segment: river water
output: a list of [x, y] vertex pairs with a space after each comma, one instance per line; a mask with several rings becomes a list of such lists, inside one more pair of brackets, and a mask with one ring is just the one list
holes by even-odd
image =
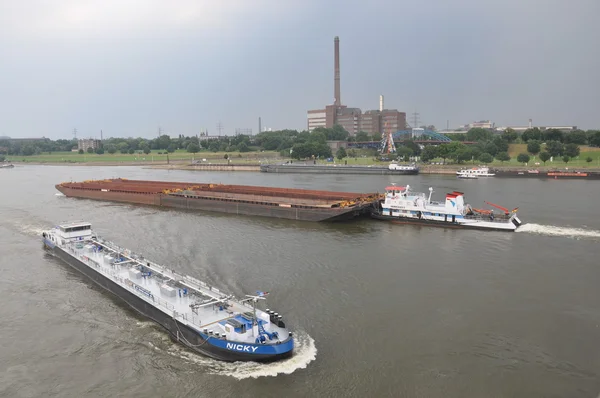
[[[13, 397], [258, 397], [597, 397], [600, 391], [600, 234], [600, 183], [592, 181], [523, 180], [501, 179], [458, 180], [450, 176], [351, 176], [172, 171], [125, 167], [24, 166], [0, 171], [0, 258], [2, 303], [0, 313], [0, 396]], [[67, 220], [88, 220], [103, 237], [240, 296], [258, 290], [270, 291], [269, 306], [284, 315], [300, 340], [294, 358], [274, 364], [222, 363], [199, 356], [172, 342], [161, 328], [140, 317], [42, 249], [40, 231]], [[314, 223], [162, 209], [67, 198], [53, 188], [59, 182], [113, 177], [245, 184], [362, 192], [382, 190], [391, 181], [424, 191], [432, 185], [439, 200], [451, 189], [466, 192], [467, 201], [478, 208], [485, 200], [518, 209], [524, 224], [517, 233], [487, 232], [395, 225], [369, 219], [337, 224]]]

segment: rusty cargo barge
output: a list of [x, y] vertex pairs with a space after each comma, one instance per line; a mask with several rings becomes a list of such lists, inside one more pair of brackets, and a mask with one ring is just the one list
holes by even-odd
[[67, 182], [56, 185], [56, 189], [66, 196], [71, 197], [174, 208], [245, 215], [250, 215], [309, 221], [341, 221], [368, 214], [381, 196], [374, 193], [370, 194], [253, 186], [200, 183], [114, 179], [77, 182]]

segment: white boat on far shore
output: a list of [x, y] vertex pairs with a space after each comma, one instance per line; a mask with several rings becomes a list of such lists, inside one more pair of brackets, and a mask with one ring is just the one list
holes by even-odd
[[[473, 167], [475, 168], [458, 170], [456, 173], [458, 177], [465, 176], [486, 177], [491, 177], [495, 176], [495, 173], [490, 172], [489, 168], [487, 167]], [[469, 178], [471, 177], [467, 177], [465, 178]]]

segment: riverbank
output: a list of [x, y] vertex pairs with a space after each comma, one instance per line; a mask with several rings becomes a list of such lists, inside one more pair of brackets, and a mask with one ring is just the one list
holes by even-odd
[[[277, 160], [266, 162], [259, 162], [255, 159], [247, 159], [244, 161], [235, 160], [228, 163], [218, 162], [203, 162], [198, 160], [193, 163], [187, 160], [171, 160], [167, 162], [166, 160], [142, 161], [110, 161], [66, 162], [46, 162], [42, 161], [12, 162], [16, 167], [24, 165], [71, 166], [89, 166], [93, 167], [110, 166], [137, 166], [152, 169], [180, 170], [201, 171], [221, 171], [230, 172], [234, 171], [259, 172], [261, 164], [270, 163], [276, 163]], [[494, 165], [489, 169], [508, 171], [525, 171], [533, 169], [540, 171], [575, 171], [580, 170], [588, 172], [600, 172], [600, 167], [580, 167], [582, 166], [568, 167], [538, 166], [533, 167], [509, 165]], [[475, 165], [466, 165], [420, 165], [419, 173], [423, 174], [454, 175], [458, 170], [475, 167]], [[371, 166], [383, 167], [389, 163], [376, 163]], [[323, 167], [335, 167], [330, 163], [328, 166], [323, 165]]]

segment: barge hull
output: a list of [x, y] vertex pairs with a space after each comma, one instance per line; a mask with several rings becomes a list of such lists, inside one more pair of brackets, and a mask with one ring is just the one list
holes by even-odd
[[[285, 199], [290, 204], [281, 204], [273, 203], [273, 199], [267, 196], [254, 200], [238, 200], [234, 193], [229, 197], [209, 197], [201, 192], [197, 192], [170, 194], [161, 193], [151, 190], [146, 192], [120, 189], [90, 189], [79, 187], [72, 187], [67, 184], [60, 184], [55, 187], [67, 197], [71, 197], [107, 201], [165, 207], [190, 210], [197, 210], [241, 215], [271, 217], [293, 220], [310, 221], [343, 221], [368, 213], [374, 200], [359, 202], [351, 206], [328, 207], [324, 206], [302, 206], [296, 199], [290, 198]], [[348, 197], [340, 199], [340, 203], [358, 194], [339, 193]], [[323, 195], [337, 194], [323, 191]], [[287, 193], [276, 193], [281, 196]], [[319, 192], [313, 195], [319, 196]]]
[[293, 351], [275, 355], [254, 355], [222, 349], [209, 343], [207, 339], [184, 324], [176, 320], [125, 289], [103, 275], [93, 270], [88, 266], [60, 248], [44, 240], [44, 246], [62, 260], [76, 270], [88, 277], [96, 284], [121, 299], [140, 314], [150, 319], [166, 329], [170, 336], [175, 340], [192, 350], [209, 357], [227, 362], [240, 361], [271, 362], [291, 357]]
[[419, 174], [419, 170], [390, 170], [389, 168], [379, 167], [346, 166], [336, 166], [296, 165], [263, 165], [261, 168], [261, 172], [272, 173], [293, 173], [316, 174], [346, 174], [379, 175], [415, 175]]
[[596, 180], [600, 179], [600, 172], [592, 171], [575, 171], [571, 172], [563, 171], [546, 171], [534, 172], [526, 171], [504, 170], [494, 170], [495, 176], [499, 178], [526, 178], [549, 179], [566, 179], [589, 180]]

